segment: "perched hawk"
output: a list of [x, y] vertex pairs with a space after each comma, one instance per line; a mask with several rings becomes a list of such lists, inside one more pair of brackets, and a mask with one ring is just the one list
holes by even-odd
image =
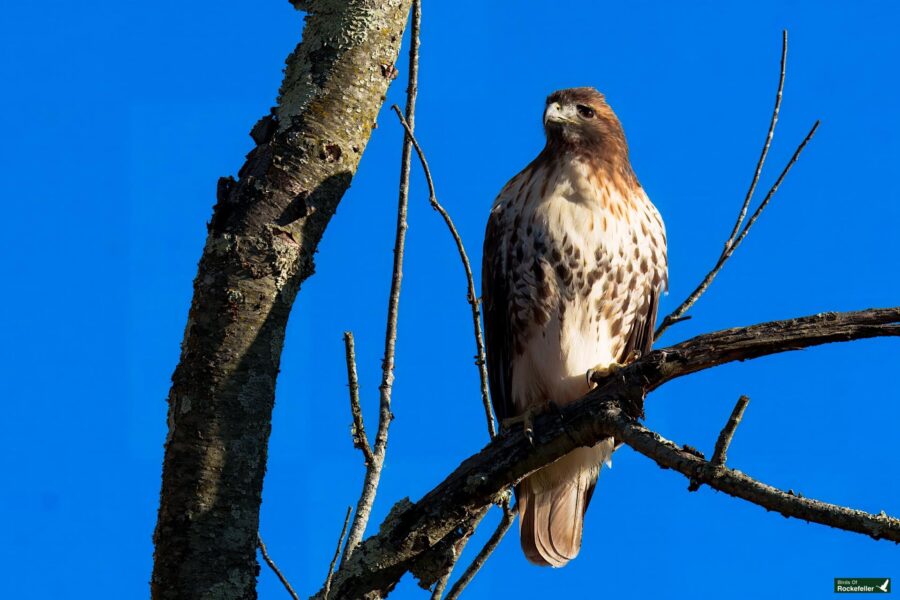
[[[501, 421], [522, 420], [550, 402], [564, 406], [589, 392], [592, 374], [604, 375], [651, 349], [659, 298], [667, 286], [666, 238], [663, 222], [632, 171], [622, 126], [602, 95], [591, 87], [559, 90], [548, 97], [543, 119], [547, 143], [536, 159], [504, 186], [491, 209], [483, 248], [483, 301], [489, 377], [494, 409]], [[524, 479], [515, 487], [519, 505], [521, 545], [528, 560], [539, 565], [563, 566], [580, 552], [584, 515], [593, 493], [602, 463], [609, 461], [615, 443], [611, 437], [590, 448], [579, 448]]]

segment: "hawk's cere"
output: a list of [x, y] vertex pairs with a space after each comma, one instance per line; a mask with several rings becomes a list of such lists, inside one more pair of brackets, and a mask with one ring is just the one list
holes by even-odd
[[[494, 408], [500, 420], [527, 419], [533, 411], [551, 402], [564, 406], [588, 392], [592, 373], [605, 374], [651, 349], [659, 298], [667, 286], [666, 236], [662, 220], [632, 171], [622, 125], [601, 94], [592, 88], [573, 88], [556, 92], [548, 97], [543, 118], [547, 141], [537, 158], [503, 187], [490, 213], [484, 245], [483, 296], [488, 368]], [[595, 487], [601, 464], [609, 460], [615, 445], [610, 437], [591, 448], [579, 448], [526, 478], [515, 487], [519, 505], [521, 543], [527, 559], [539, 565], [562, 566], [578, 554], [581, 544], [583, 518]]]

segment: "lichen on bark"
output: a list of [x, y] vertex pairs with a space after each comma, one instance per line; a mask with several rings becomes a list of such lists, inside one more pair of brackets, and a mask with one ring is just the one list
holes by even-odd
[[357, 168], [390, 81], [381, 67], [396, 60], [411, 1], [322, 0], [300, 3], [307, 12], [303, 40], [289, 57], [277, 105], [250, 133], [257, 144], [235, 178], [220, 179], [206, 244], [198, 268], [180, 359], [169, 395], [169, 414], [151, 590], [155, 599], [186, 598], [255, 599], [257, 529], [275, 386], [287, 320], [300, 284], [314, 272], [313, 254]]

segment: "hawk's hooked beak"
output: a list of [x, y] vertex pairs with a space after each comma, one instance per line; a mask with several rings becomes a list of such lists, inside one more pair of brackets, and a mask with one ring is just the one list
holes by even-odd
[[571, 106], [562, 107], [558, 102], [550, 103], [545, 110], [543, 122], [545, 126], [551, 123], [569, 123], [576, 122], [575, 108]]

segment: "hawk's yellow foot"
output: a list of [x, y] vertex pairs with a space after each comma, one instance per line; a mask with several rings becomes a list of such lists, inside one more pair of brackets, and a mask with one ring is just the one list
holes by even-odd
[[593, 388], [597, 384], [605, 378], [613, 374], [626, 365], [624, 365], [617, 362], [612, 362], [607, 364], [599, 364], [594, 367], [587, 370], [586, 375], [586, 379], [589, 387]]
[[500, 425], [504, 429], [509, 429], [518, 424], [522, 423], [523, 432], [529, 442], [533, 444], [533, 418], [551, 408], [559, 409], [551, 400], [542, 404], [537, 404], [529, 406], [523, 413], [503, 420]]

